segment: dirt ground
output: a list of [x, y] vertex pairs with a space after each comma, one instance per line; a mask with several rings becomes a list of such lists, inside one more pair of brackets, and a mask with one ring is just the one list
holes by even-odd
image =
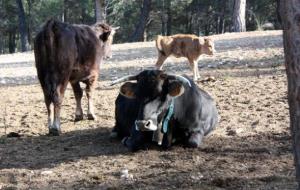
[[[239, 34], [226, 34], [214, 36], [217, 53], [214, 57], [203, 56], [198, 63], [202, 78], [213, 75], [217, 81], [199, 82], [199, 86], [207, 91], [215, 98], [221, 118], [218, 128], [206, 138], [202, 146], [196, 149], [189, 149], [176, 145], [170, 150], [164, 151], [157, 147], [131, 154], [119, 141], [109, 140], [109, 134], [114, 124], [114, 101], [118, 93], [119, 86], [105, 87], [110, 81], [124, 75], [137, 73], [143, 69], [153, 67], [157, 54], [152, 42], [113, 45], [113, 58], [106, 61], [101, 67], [101, 75], [95, 95], [95, 104], [98, 121], [83, 121], [74, 123], [75, 102], [72, 90], [68, 86], [61, 116], [62, 122], [62, 135], [58, 137], [47, 137], [46, 110], [41, 89], [37, 81], [32, 52], [23, 54], [0, 55], [0, 189], [197, 189], [201, 190], [242, 189], [248, 190], [271, 189], [283, 190], [296, 188], [295, 176], [289, 129], [289, 118], [287, 100], [287, 83], [284, 67], [281, 30], [269, 32], [250, 32]], [[192, 75], [186, 60], [182, 59], [168, 58], [164, 68], [171, 73]], [[21, 136], [10, 138], [6, 136], [13, 131]], [[86, 111], [86, 98], [83, 102]]]

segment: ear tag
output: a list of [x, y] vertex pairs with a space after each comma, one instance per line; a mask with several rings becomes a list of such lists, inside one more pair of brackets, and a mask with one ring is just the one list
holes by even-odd
[[163, 123], [163, 129], [162, 127], [163, 133], [167, 133], [168, 127], [168, 126], [170, 119], [172, 116], [174, 112], [174, 98], [172, 98], [171, 103], [171, 105], [169, 106], [167, 115], [164, 120]]

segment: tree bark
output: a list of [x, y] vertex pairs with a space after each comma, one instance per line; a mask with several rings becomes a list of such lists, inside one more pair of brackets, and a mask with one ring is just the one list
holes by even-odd
[[143, 0], [143, 4], [141, 8], [141, 13], [137, 25], [136, 23], [135, 31], [134, 31], [132, 36], [131, 36], [129, 41], [133, 42], [136, 41], [143, 41], [144, 33], [146, 26], [147, 22], [148, 23], [151, 7], [151, 0]]
[[280, 0], [280, 13], [282, 21], [283, 31], [283, 38], [285, 58], [285, 63], [288, 81], [288, 98], [290, 117], [290, 127], [292, 139], [292, 144], [294, 156], [294, 160], [296, 168], [296, 179], [298, 183], [298, 190], [300, 186], [300, 45], [299, 41], [300, 37], [300, 2], [297, 0]]
[[106, 22], [106, 17], [105, 4], [105, 0], [95, 0], [95, 12], [96, 22], [100, 22], [102, 23]]
[[16, 1], [18, 8], [19, 24], [19, 28], [21, 39], [21, 51], [24, 52], [28, 50], [29, 48], [28, 40], [28, 36], [26, 26], [26, 22], [25, 13], [23, 5], [22, 0], [16, 0]]
[[245, 18], [246, 10], [246, 0], [235, 0], [234, 3], [233, 18], [233, 22], [232, 31], [235, 32], [245, 32], [246, 30]]

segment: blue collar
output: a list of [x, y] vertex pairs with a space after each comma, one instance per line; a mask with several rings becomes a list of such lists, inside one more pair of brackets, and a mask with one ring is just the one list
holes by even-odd
[[174, 98], [172, 98], [170, 106], [169, 106], [167, 115], [163, 121], [163, 126], [162, 130], [163, 128], [163, 133], [167, 133], [168, 129], [168, 127], [170, 119], [174, 113]]

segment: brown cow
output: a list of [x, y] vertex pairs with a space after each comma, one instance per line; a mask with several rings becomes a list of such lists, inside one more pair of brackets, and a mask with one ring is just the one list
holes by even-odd
[[168, 56], [172, 55], [178, 58], [181, 57], [186, 57], [188, 60], [194, 76], [193, 78], [195, 82], [200, 77], [198, 69], [198, 65], [197, 60], [201, 54], [213, 55], [215, 51], [214, 46], [214, 41], [210, 38], [204, 37], [199, 37], [195, 35], [183, 34], [178, 34], [171, 36], [164, 36], [158, 35], [156, 42], [156, 47], [158, 51], [158, 58], [156, 64], [157, 69], [161, 70], [164, 62], [168, 57]]
[[86, 92], [88, 100], [88, 108], [87, 117], [92, 120], [96, 119], [93, 108], [92, 99], [92, 93], [99, 75], [99, 67], [104, 57], [111, 57], [111, 47], [114, 30], [113, 28], [106, 24], [100, 24], [98, 23], [92, 26], [82, 25], [73, 25], [64, 23], [51, 19], [45, 24], [40, 32], [36, 36], [34, 44], [34, 51], [38, 78], [42, 87], [46, 106], [48, 113], [48, 119], [49, 135], [59, 135], [60, 131], [60, 111], [64, 95], [68, 82], [70, 82], [74, 92], [76, 103], [75, 121], [83, 120], [83, 113], [81, 103], [83, 92], [80, 86], [79, 82], [82, 82], [86, 84]]

